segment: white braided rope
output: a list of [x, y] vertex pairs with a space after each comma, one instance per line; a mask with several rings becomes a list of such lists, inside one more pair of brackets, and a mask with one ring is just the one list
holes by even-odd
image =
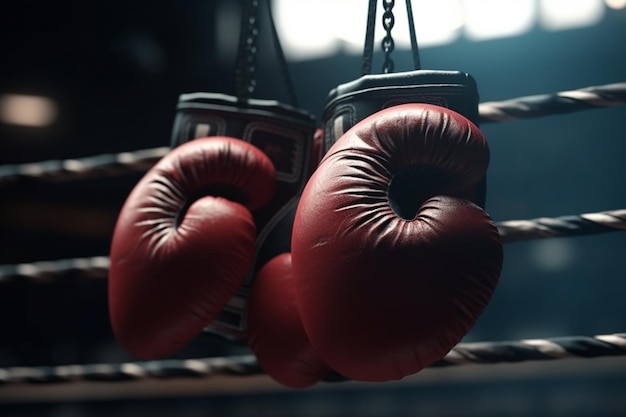
[[136, 172], [145, 172], [171, 150], [167, 147], [158, 147], [114, 154], [105, 154], [76, 159], [56, 160], [0, 166], [0, 185], [25, 178], [53, 181], [69, 181], [99, 176], [113, 176]]
[[[208, 377], [216, 375], [245, 376], [260, 375], [264, 373], [253, 354], [239, 356], [185, 359], [170, 359], [158, 361], [132, 362], [109, 364], [68, 365], [45, 367], [24, 367], [0, 368], [0, 384], [21, 383], [49, 383], [91, 381], [107, 381], [111, 382], [155, 378], [173, 378]], [[444, 367], [462, 365], [478, 365], [546, 360], [579, 359], [626, 355], [626, 334], [621, 333], [593, 336], [575, 336], [540, 339], [531, 339], [514, 341], [459, 343], [441, 360], [431, 365], [431, 367]], [[346, 379], [336, 374], [329, 376], [328, 381], [341, 381]]]
[[[508, 243], [540, 239], [564, 237], [572, 237], [620, 231], [626, 230], [626, 209], [615, 210], [558, 217], [552, 218], [546, 217], [524, 220], [513, 220], [498, 222], [496, 224], [503, 242]], [[0, 283], [7, 282], [15, 279], [42, 280], [52, 279], [62, 275], [74, 273], [92, 277], [102, 277], [107, 276], [110, 260], [107, 256], [95, 256], [84, 258], [75, 258], [27, 263], [0, 265]]]
[[[518, 119], [540, 117], [597, 108], [622, 105], [626, 104], [626, 82], [622, 82], [560, 92], [553, 94], [519, 97], [508, 100], [479, 103], [479, 117], [483, 123], [509, 121]], [[115, 154], [105, 154], [77, 159], [57, 160], [0, 166], [0, 185], [22, 178], [41, 179], [56, 181], [74, 180], [99, 175], [109, 176], [146, 170], [171, 150], [167, 147], [159, 147]]]
[[564, 91], [555, 93], [520, 97], [507, 100], [484, 102], [479, 104], [479, 117], [481, 123], [501, 122], [549, 116], [605, 107], [617, 106], [626, 104], [626, 82], [587, 87], [577, 90]]
[[496, 224], [503, 241], [508, 242], [545, 238], [568, 237], [609, 232], [613, 231], [626, 230], [626, 209], [617, 209], [619, 210], [606, 211], [591, 213], [584, 213], [579, 215], [556, 217], [552, 218], [546, 217], [524, 220], [517, 220], [503, 221]]

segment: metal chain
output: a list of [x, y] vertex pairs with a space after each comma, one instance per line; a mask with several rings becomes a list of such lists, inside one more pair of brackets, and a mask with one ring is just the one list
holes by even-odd
[[250, 0], [244, 2], [244, 8], [242, 12], [242, 18], [237, 61], [236, 80], [236, 93], [239, 98], [248, 98], [252, 96], [255, 91], [257, 82], [255, 77], [256, 73], [256, 58], [258, 49], [257, 40], [259, 32], [258, 24], [259, 16], [258, 18], [259, 0]]
[[394, 63], [390, 56], [395, 48], [395, 43], [391, 35], [391, 31], [395, 23], [395, 18], [393, 14], [393, 8], [395, 4], [395, 0], [383, 0], [384, 14], [383, 12], [382, 21], [386, 34], [381, 43], [382, 49], [384, 53], [384, 60], [382, 69], [383, 73], [391, 73], [394, 69]]

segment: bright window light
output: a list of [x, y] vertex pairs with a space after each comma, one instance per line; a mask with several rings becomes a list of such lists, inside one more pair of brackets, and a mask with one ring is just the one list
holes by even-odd
[[[331, 55], [337, 52], [340, 44], [337, 37], [337, 31], [350, 32], [350, 27], [359, 24], [358, 20], [365, 20], [367, 9], [360, 13], [353, 13], [347, 16], [338, 16], [337, 7], [343, 1], [325, 0], [273, 0], [273, 12], [282, 47], [287, 57], [293, 60], [313, 59]], [[342, 17], [346, 22], [340, 23]], [[362, 13], [363, 19], [358, 19]]]
[[[364, 45], [367, 19], [367, 2], [360, 0], [273, 0], [273, 11], [282, 46], [288, 59], [293, 60], [313, 59], [331, 55], [342, 51], [355, 54], [362, 53]], [[413, 3], [413, 11], [419, 47], [425, 47], [449, 43], [458, 37], [464, 22], [464, 14], [461, 0], [424, 0]], [[395, 22], [392, 32], [396, 48], [410, 48], [410, 40], [407, 15], [404, 2], [397, 2], [393, 10]], [[375, 32], [375, 43], [376, 51], [380, 50], [380, 43], [385, 34], [382, 23], [383, 6], [378, 4]]]
[[[421, 1], [413, 2], [413, 12], [418, 44], [421, 47], [435, 46], [449, 43], [457, 39], [465, 22], [465, 14], [461, 0], [423, 0]], [[408, 30], [408, 23], [406, 17], [406, 9], [401, 1], [400, 5], [403, 11], [403, 21], [395, 24], [401, 32], [405, 35], [407, 46], [410, 47], [410, 40]]]
[[619, 9], [626, 8], [626, 0], [605, 0], [605, 4], [610, 8], [615, 9]]
[[465, 28], [467, 37], [474, 40], [483, 40], [518, 35], [528, 31], [532, 28], [536, 19], [536, 9], [534, 0], [464, 0], [466, 15], [466, 24]]
[[[422, 0], [413, 4], [413, 14], [417, 40], [419, 47], [426, 47], [450, 43], [458, 37], [464, 22], [464, 13], [460, 0]], [[367, 11], [362, 0], [338, 0], [334, 2], [341, 16], [355, 16], [350, 24], [341, 23], [336, 35], [344, 44], [344, 51], [352, 53], [359, 53], [363, 51], [367, 19]], [[411, 47], [407, 11], [404, 2], [396, 2], [393, 12], [394, 16], [394, 26], [392, 30], [392, 35], [396, 48], [407, 49]], [[382, 25], [383, 7], [378, 4], [375, 31], [375, 48], [380, 49], [380, 44], [385, 35], [385, 31]]]
[[[454, 42], [463, 32], [469, 40], [483, 40], [515, 36], [528, 32], [539, 23], [548, 30], [559, 30], [592, 25], [599, 22], [603, 17], [605, 6], [617, 9], [626, 7], [626, 0], [421, 0], [412, 2], [418, 45], [422, 48]], [[288, 59], [293, 60], [315, 59], [343, 52], [354, 54], [363, 53], [367, 16], [367, 2], [362, 0], [273, 0], [274, 15], [283, 48]], [[397, 49], [407, 49], [411, 47], [405, 3], [397, 0], [393, 10], [395, 21], [392, 33]], [[375, 31], [375, 52], [380, 51], [380, 43], [385, 34], [382, 24], [383, 7], [379, 0]]]
[[602, 0], [542, 0], [540, 4], [540, 19], [542, 26], [549, 30], [560, 30], [576, 28], [594, 25], [602, 19], [605, 9]]
[[[359, 53], [363, 51], [367, 20], [367, 4], [359, 0], [337, 0], [331, 1], [323, 13], [327, 15], [334, 14], [334, 19], [333, 26], [329, 27], [329, 36], [335, 40], [338, 49], [350, 53]], [[377, 22], [380, 22], [382, 18], [382, 12], [377, 9]], [[375, 35], [378, 42], [383, 37], [376, 31]], [[313, 0], [313, 5], [318, 3]], [[383, 26], [378, 24], [381, 28]]]
[[17, 94], [4, 94], [0, 96], [0, 120], [2, 123], [16, 125], [34, 127], [45, 127], [50, 125], [56, 120], [58, 113], [58, 108], [56, 102], [50, 98], [41, 96]]

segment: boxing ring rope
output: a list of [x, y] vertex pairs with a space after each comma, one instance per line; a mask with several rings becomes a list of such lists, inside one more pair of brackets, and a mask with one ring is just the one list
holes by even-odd
[[626, 209], [621, 209], [617, 210], [607, 211], [557, 217], [543, 217], [526, 220], [513, 220], [498, 222], [496, 224], [503, 243], [507, 243], [546, 238], [571, 237], [604, 233], [617, 231], [626, 230]]
[[[564, 237], [572, 237], [606, 233], [626, 230], [626, 209], [615, 210], [556, 217], [543, 217], [525, 220], [512, 220], [496, 222], [503, 243], [508, 243], [540, 239]], [[0, 265], [0, 283], [7, 282], [17, 279], [26, 279], [44, 281], [71, 273], [78, 273], [87, 277], [105, 277], [109, 267], [109, 258], [105, 256], [96, 256], [94, 257], [65, 259], [27, 263]]]
[[553, 94], [532, 95], [501, 101], [479, 103], [479, 121], [482, 123], [499, 122], [542, 117], [553, 115], [569, 113], [597, 108], [614, 106], [626, 104], [626, 83], [615, 83], [597, 86], [592, 86], [576, 90], [564, 91]]
[[[500, 122], [542, 117], [626, 104], [626, 82], [621, 82], [549, 94], [527, 96], [501, 101], [486, 102], [479, 104], [479, 122], [484, 123]], [[169, 151], [170, 147], [159, 147], [115, 154], [105, 154], [76, 159], [58, 160], [0, 166], [0, 185], [24, 178], [63, 181], [106, 175], [110, 176], [145, 171], [153, 165]]]
[[[172, 359], [155, 361], [122, 363], [0, 368], [0, 384], [73, 382], [90, 381], [119, 381], [143, 379], [202, 378], [219, 375], [230, 376], [264, 375], [254, 355], [235, 356], [188, 359]], [[626, 332], [605, 335], [561, 337], [512, 341], [459, 343], [441, 360], [433, 364], [432, 368], [474, 364], [492, 364], [579, 358], [593, 358], [626, 355]], [[547, 116], [626, 104], [626, 82], [597, 86], [551, 94], [528, 96], [508, 100], [480, 103], [479, 110], [481, 124]], [[63, 181], [103, 175], [119, 175], [124, 173], [145, 171], [169, 151], [168, 146], [116, 154], [107, 154], [84, 158], [0, 166], [0, 186], [24, 178]], [[626, 230], [626, 208], [608, 211], [556, 217], [544, 217], [526, 220], [509, 220], [495, 223], [504, 243], [550, 238], [580, 236]], [[0, 283], [10, 282], [16, 279], [45, 280], [76, 272], [83, 276], [98, 278], [106, 277], [110, 260], [105, 256], [7, 265], [0, 265]], [[345, 380], [338, 376], [326, 380]]]
[[[0, 384], [33, 383], [62, 383], [87, 381], [113, 382], [142, 379], [203, 378], [214, 376], [251, 376], [265, 374], [253, 355], [241, 355], [237, 356], [190, 359], [178, 359], [110, 364], [69, 365], [55, 366], [0, 368]], [[477, 365], [511, 363], [531, 361], [592, 358], [626, 355], [626, 332], [588, 337], [580, 336], [522, 340], [516, 341], [459, 343], [441, 360], [429, 367], [444, 367], [464, 365]], [[332, 376], [326, 381], [333, 382], [346, 380], [339, 376]]]
[[168, 147], [158, 147], [114, 154], [104, 154], [82, 158], [61, 160], [51, 160], [39, 162], [20, 164], [15, 164], [0, 166], [0, 185], [24, 178], [58, 181], [67, 181], [92, 177], [115, 176], [135, 172], [141, 173], [146, 171], [172, 149]]
[[110, 263], [109, 257], [105, 256], [97, 256], [93, 257], [62, 259], [50, 261], [40, 261], [31, 263], [27, 263], [0, 265], [0, 283], [6, 282], [21, 278], [40, 281], [46, 281], [75, 272], [79, 272], [81, 277], [88, 277], [101, 278], [107, 275]]

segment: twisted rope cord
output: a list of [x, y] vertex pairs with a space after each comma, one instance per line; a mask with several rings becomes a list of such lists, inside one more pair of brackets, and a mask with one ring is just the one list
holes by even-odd
[[576, 90], [558, 92], [554, 94], [547, 94], [527, 96], [501, 101], [486, 102], [479, 104], [479, 123], [499, 122], [542, 117], [579, 111], [626, 104], [626, 82], [618, 83], [588, 87]]
[[110, 264], [110, 258], [106, 256], [97, 256], [95, 257], [62, 259], [58, 260], [13, 264], [0, 265], [0, 283], [12, 281], [19, 278], [27, 280], [45, 281], [76, 272], [81, 276], [99, 278], [106, 277]]
[[0, 166], [0, 184], [26, 178], [60, 181], [74, 180], [97, 176], [112, 176], [135, 172], [145, 172], [170, 151], [170, 147], [159, 147], [114, 154], [104, 154], [76, 159], [58, 160], [51, 160], [39, 162], [20, 164], [13, 164]]
[[[479, 119], [480, 123], [501, 122], [521, 119], [534, 118], [598, 108], [622, 105], [626, 104], [626, 82], [604, 85], [550, 94], [521, 97], [503, 101], [486, 102], [479, 105]], [[74, 180], [97, 175], [120, 175], [128, 172], [147, 170], [170, 150], [167, 146], [117, 154], [105, 154], [77, 159], [57, 160], [0, 166], [0, 185], [21, 178], [30, 178], [54, 180]]]
[[206, 377], [216, 375], [247, 376], [264, 374], [253, 355], [238, 356], [215, 358], [205, 358], [181, 360], [174, 359], [168, 360], [140, 362], [131, 362], [116, 364], [101, 364], [25, 367], [0, 368], [0, 384], [17, 383], [47, 383], [89, 381], [106, 381], [113, 382], [154, 378]]
[[544, 217], [526, 220], [514, 220], [499, 222], [496, 223], [503, 242], [509, 243], [512, 242], [547, 238], [566, 237], [571, 237], [604, 233], [617, 231], [626, 230], [626, 209], [616, 210], [565, 216], [551, 218]]
[[[546, 217], [526, 220], [511, 220], [496, 223], [503, 242], [508, 243], [541, 239], [563, 237], [572, 237], [605, 233], [626, 230], [626, 209], [615, 210], [550, 218]], [[7, 282], [17, 279], [38, 280], [45, 280], [72, 273], [78, 273], [96, 277], [103, 277], [107, 274], [110, 262], [109, 258], [105, 256], [89, 257], [27, 263], [0, 265], [0, 283]]]
[[438, 367], [469, 364], [483, 364], [512, 363], [537, 360], [549, 360], [579, 358], [591, 358], [626, 355], [626, 332], [613, 334], [590, 336], [579, 336], [559, 337], [543, 339], [531, 339], [516, 341], [490, 342], [460, 343], [455, 347], [440, 361], [431, 366]]
[[[107, 381], [111, 382], [157, 378], [202, 378], [219, 375], [238, 376], [248, 376], [265, 374], [253, 354], [219, 358], [176, 359], [142, 362], [130, 362], [118, 364], [100, 364], [30, 367], [0, 368], [0, 384], [23, 383], [51, 383], [89, 381]], [[530, 361], [581, 358], [591, 358], [626, 355], [626, 333], [588, 336], [579, 336], [497, 342], [459, 343], [441, 360], [435, 363], [430, 367], [441, 367], [476, 364], [516, 363]], [[336, 375], [328, 377], [327, 381], [341, 381], [346, 379]]]

